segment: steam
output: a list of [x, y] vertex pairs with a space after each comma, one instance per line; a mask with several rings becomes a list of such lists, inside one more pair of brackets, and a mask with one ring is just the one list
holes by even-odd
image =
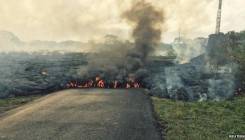
[[174, 50], [177, 56], [176, 62], [177, 61], [179, 63], [184, 64], [182, 63], [187, 63], [192, 59], [205, 53], [205, 47], [207, 44], [207, 39], [203, 38], [192, 39], [178, 38], [180, 39], [176, 39], [172, 44]]
[[[165, 71], [162, 70], [161, 76], [165, 76], [163, 78], [159, 76], [159, 72], [155, 74], [153, 81], [158, 81], [154, 85], [152, 89], [153, 94], [157, 93], [158, 96], [160, 92], [162, 94], [159, 96], [175, 99], [189, 101], [197, 101], [213, 100], [218, 101], [230, 98], [234, 96], [235, 90], [237, 88], [236, 83], [236, 74], [239, 66], [226, 55], [228, 53], [225, 45], [235, 46], [237, 43], [229, 43], [230, 38], [229, 33], [227, 34], [210, 35], [208, 42], [204, 41], [207, 39], [197, 39], [203, 43], [203, 47], [199, 47], [203, 49], [198, 49], [190, 51], [185, 52], [183, 50], [188, 48], [188, 43], [184, 43], [187, 41], [180, 42], [176, 44], [175, 49], [181, 50], [179, 54], [177, 51], [177, 60], [179, 62], [167, 67], [163, 68]], [[193, 56], [192, 53], [197, 53]], [[196, 55], [199, 55], [193, 58], [191, 58]], [[197, 51], [202, 50], [204, 51]]]

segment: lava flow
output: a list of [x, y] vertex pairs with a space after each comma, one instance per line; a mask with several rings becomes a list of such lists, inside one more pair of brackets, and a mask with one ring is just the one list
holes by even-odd
[[101, 79], [103, 78], [97, 77], [96, 76], [95, 80], [90, 80], [80, 81], [82, 82], [78, 81], [70, 81], [66, 86], [66, 88], [115, 88], [113, 89], [120, 88], [140, 88], [142, 87], [140, 83], [135, 81], [136, 80], [130, 79], [127, 81], [123, 81], [125, 82], [117, 80], [108, 81]]

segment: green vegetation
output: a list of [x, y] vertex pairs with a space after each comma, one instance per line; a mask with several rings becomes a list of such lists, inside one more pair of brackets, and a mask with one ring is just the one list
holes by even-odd
[[0, 113], [2, 113], [6, 111], [14, 108], [27, 103], [34, 100], [38, 98], [40, 98], [40, 96], [24, 96], [22, 97], [17, 97], [5, 99], [0, 99]]
[[165, 129], [163, 133], [166, 137], [167, 140], [226, 140], [230, 134], [244, 134], [245, 130], [245, 97], [243, 96], [241, 97], [237, 97], [233, 100], [229, 101], [215, 102], [207, 101], [209, 102], [189, 102], [175, 101], [166, 99], [162, 99], [154, 97], [153, 98], [154, 107], [157, 114], [160, 122]]
[[[245, 89], [245, 31], [243, 31], [239, 33], [230, 33], [230, 38], [233, 38], [230, 40], [234, 40], [235, 43], [231, 43], [229, 44], [235, 44], [231, 50], [233, 50], [230, 53], [231, 58], [238, 64], [238, 71], [236, 75], [236, 79], [241, 82], [240, 83], [239, 87], [241, 87], [244, 91]], [[231, 46], [233, 45], [229, 45]], [[239, 41], [236, 41], [237, 40]]]
[[232, 31], [225, 34], [222, 34], [224, 33], [210, 35], [208, 45], [208, 55], [210, 59], [209, 60], [213, 66], [217, 67], [233, 62], [231, 63], [236, 64], [238, 65], [232, 69], [237, 72], [236, 73], [235, 77], [236, 81], [237, 89], [239, 88], [245, 91], [245, 31], [237, 32]]

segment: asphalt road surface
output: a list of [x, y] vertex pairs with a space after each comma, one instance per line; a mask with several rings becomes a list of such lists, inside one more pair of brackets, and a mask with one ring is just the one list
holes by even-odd
[[3, 115], [0, 119], [0, 139], [3, 140], [160, 140], [161, 138], [160, 133], [156, 126], [156, 122], [153, 116], [150, 98], [144, 94], [146, 92], [142, 89], [122, 90], [87, 89], [85, 90], [73, 89], [75, 90], [66, 90], [54, 93], [12, 110]]

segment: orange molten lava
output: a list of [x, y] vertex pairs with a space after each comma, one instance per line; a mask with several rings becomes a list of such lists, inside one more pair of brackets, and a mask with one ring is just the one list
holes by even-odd
[[96, 80], [92, 81], [94, 80], [89, 80], [85, 82], [80, 83], [77, 81], [73, 81], [69, 82], [66, 86], [66, 88], [115, 88], [113, 89], [120, 88], [141, 88], [140, 83], [136, 82], [135, 80], [131, 80], [127, 82], [120, 82], [116, 80], [115, 80], [111, 82], [107, 82], [101, 78], [99, 77], [95, 77], [94, 79]]
[[118, 81], [114, 81], [113, 84], [113, 88], [118, 88]]
[[99, 83], [98, 81], [97, 87], [101, 88], [105, 88], [105, 84], [103, 80], [99, 80]]

